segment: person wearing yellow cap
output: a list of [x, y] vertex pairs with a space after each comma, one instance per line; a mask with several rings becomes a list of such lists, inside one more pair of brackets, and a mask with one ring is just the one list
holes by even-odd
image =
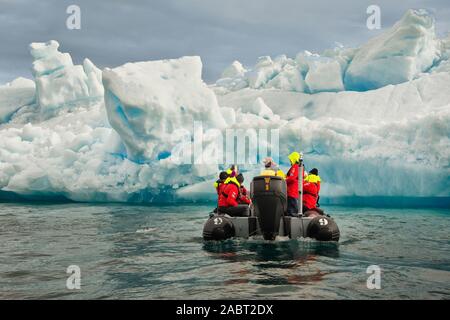
[[265, 176], [278, 176], [284, 179], [285, 179], [285, 175], [282, 170], [279, 169], [277, 165], [270, 156], [263, 159], [264, 167], [264, 168], [260, 174], [260, 175]]
[[[299, 167], [303, 159], [301, 154], [297, 152], [292, 152], [288, 157], [291, 164], [290, 168], [286, 175], [286, 179], [288, 200], [288, 204], [287, 213], [292, 216], [296, 216], [299, 211]], [[303, 171], [301, 174], [303, 175]]]
[[[225, 185], [225, 181], [228, 177], [228, 176], [227, 172], [223, 171], [221, 173], [220, 171], [219, 177], [214, 184], [214, 186], [216, 190], [218, 196], [218, 200], [216, 201], [219, 201], [219, 197]], [[219, 212], [218, 211], [218, 206], [212, 211], [215, 213]]]
[[241, 204], [238, 202], [240, 194], [239, 190], [241, 186], [237, 178], [237, 167], [233, 166], [232, 169], [230, 168], [229, 175], [224, 182], [224, 186], [219, 195], [218, 206], [218, 212], [221, 214], [227, 214], [231, 216], [249, 216], [249, 208], [248, 204]]
[[308, 174], [305, 178], [305, 181], [310, 183], [314, 183], [317, 187], [317, 197], [316, 206], [319, 207], [320, 207], [319, 202], [319, 198], [320, 198], [319, 194], [321, 183], [321, 179], [318, 173], [318, 169], [316, 168], [311, 169]]

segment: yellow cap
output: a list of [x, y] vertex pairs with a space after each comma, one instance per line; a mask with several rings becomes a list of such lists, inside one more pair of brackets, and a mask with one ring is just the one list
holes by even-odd
[[[235, 171], [236, 176], [238, 173], [238, 169], [237, 165], [233, 165], [233, 166], [226, 170], [226, 173], [229, 175], [231, 175], [232, 172]], [[234, 166], [234, 170], [233, 169]]]
[[290, 159], [291, 165], [295, 163], [298, 163], [300, 161], [301, 157], [301, 155], [297, 152], [292, 152], [288, 157], [289, 161]]

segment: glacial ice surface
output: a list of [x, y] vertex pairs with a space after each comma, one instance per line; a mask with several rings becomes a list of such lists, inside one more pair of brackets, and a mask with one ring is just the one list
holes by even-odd
[[[228, 91], [235, 91], [247, 87], [255, 89], [274, 88], [289, 91], [309, 93], [346, 91], [344, 90], [365, 91], [401, 83], [417, 78], [421, 73], [426, 72], [448, 59], [448, 40], [437, 38], [435, 32], [435, 22], [433, 17], [424, 10], [415, 10], [411, 9], [391, 28], [358, 48], [346, 48], [341, 45], [331, 50], [326, 50], [321, 54], [305, 51], [298, 53], [294, 60], [283, 55], [272, 60], [269, 56], [260, 57], [253, 68], [242, 68], [239, 74], [225, 72], [221, 79], [217, 80], [216, 85]], [[225, 70], [233, 70], [235, 62]]]
[[33, 103], [35, 99], [35, 85], [34, 81], [28, 79], [22, 78], [18, 78], [13, 81], [2, 86], [0, 86], [0, 124], [3, 123], [8, 122], [13, 114], [22, 107]]
[[[214, 154], [218, 133], [230, 129], [240, 129], [244, 135], [246, 129], [279, 129], [281, 169], [288, 169], [287, 155], [293, 150], [303, 151], [307, 169], [317, 166], [323, 181], [321, 193], [324, 199], [334, 197], [450, 197], [450, 70], [449, 66], [450, 38], [437, 39], [434, 33], [434, 20], [423, 11], [411, 10], [389, 30], [359, 48], [338, 47], [319, 54], [303, 51], [294, 58], [281, 55], [274, 58], [266, 56], [259, 58], [254, 67], [247, 68], [235, 60], [215, 84], [208, 86], [201, 80], [202, 65], [200, 57], [183, 57], [179, 59], [130, 63], [101, 71], [87, 58], [82, 65], [74, 65], [69, 54], [58, 52], [59, 44], [55, 41], [31, 44], [34, 80], [18, 79], [0, 88], [0, 197], [5, 191], [33, 198], [62, 196], [77, 201], [131, 201], [214, 200], [216, 196], [212, 184], [222, 167], [221, 162], [204, 164], [195, 161], [209, 159]], [[242, 165], [247, 187], [252, 176], [258, 174], [261, 164]], [[199, 142], [193, 138], [194, 122], [202, 123], [198, 130], [209, 133]], [[180, 163], [183, 157], [193, 159], [193, 163]]]
[[106, 90], [105, 97], [105, 103], [110, 123], [122, 138], [127, 150], [127, 155], [134, 161], [146, 161], [157, 160], [159, 154], [171, 151], [176, 143], [170, 144], [175, 130], [192, 130], [193, 121], [203, 122], [205, 129], [214, 128], [221, 129], [225, 127], [225, 122], [221, 115], [215, 94], [201, 79], [202, 64], [199, 57], [184, 57], [179, 59], [131, 63], [112, 69], [106, 69], [103, 73], [103, 82]]
[[345, 82], [347, 90], [366, 90], [378, 88], [390, 84], [398, 84], [415, 78], [419, 73], [423, 72], [432, 67], [435, 62], [439, 60], [440, 56], [440, 42], [436, 39], [434, 21], [431, 15], [427, 14], [424, 10], [409, 10], [400, 21], [395, 24], [391, 29], [377, 37], [373, 38], [360, 48], [356, 53], [348, 67], [345, 77]]
[[58, 51], [59, 45], [57, 41], [52, 40], [46, 43], [32, 43], [30, 46], [30, 52], [34, 59], [32, 69], [36, 84], [36, 95], [41, 113], [46, 113], [51, 112], [60, 107], [66, 105], [73, 105], [79, 103], [86, 103], [96, 98], [99, 99], [103, 97], [103, 88], [101, 84], [101, 72], [89, 59], [85, 59], [83, 65], [74, 65], [70, 54], [66, 53], [62, 53]]

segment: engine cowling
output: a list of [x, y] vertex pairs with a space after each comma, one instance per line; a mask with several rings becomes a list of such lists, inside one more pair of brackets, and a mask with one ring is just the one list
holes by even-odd
[[286, 184], [285, 180], [280, 177], [274, 176], [256, 176], [251, 183], [251, 196], [253, 204], [255, 216], [258, 218], [261, 232], [265, 240], [274, 240], [277, 235], [278, 235], [280, 226], [280, 221], [287, 209]]

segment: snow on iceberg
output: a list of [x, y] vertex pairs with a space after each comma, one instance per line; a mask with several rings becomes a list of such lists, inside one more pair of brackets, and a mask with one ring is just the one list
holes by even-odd
[[417, 78], [420, 73], [428, 71], [448, 59], [448, 50], [445, 46], [444, 39], [437, 39], [435, 32], [435, 25], [433, 17], [423, 10], [408, 10], [401, 20], [390, 29], [369, 41], [359, 48], [345, 48], [341, 45], [331, 50], [325, 50], [321, 55], [307, 51], [300, 52], [294, 60], [282, 55], [273, 60], [268, 56], [259, 57], [253, 68], [243, 71], [235, 76], [227, 72], [226, 76], [217, 81], [215, 85], [227, 91], [235, 91], [247, 87], [255, 89], [261, 89], [274, 88], [289, 91], [309, 93], [346, 91], [344, 90], [365, 91], [375, 89], [391, 84], [397, 84]]
[[220, 129], [225, 128], [225, 122], [220, 112], [216, 97], [212, 90], [208, 88], [201, 78], [202, 64], [199, 57], [184, 57], [179, 59], [131, 63], [112, 69], [106, 69], [103, 73], [103, 81], [105, 89], [105, 103], [110, 123], [122, 138], [127, 150], [127, 156], [131, 159], [139, 162], [157, 160], [166, 153], [169, 158], [170, 152], [177, 143], [173, 138], [174, 131], [184, 129], [191, 132], [195, 121], [201, 122], [206, 130], [211, 128]]
[[[285, 171], [288, 165], [286, 155], [293, 150], [303, 150], [307, 167], [318, 167], [324, 183], [321, 192], [323, 203], [335, 196], [348, 199], [377, 196], [450, 197], [450, 73], [448, 67], [450, 39], [433, 40], [432, 21], [421, 13], [412, 11], [387, 34], [400, 39], [399, 24], [405, 31], [418, 30], [417, 36], [398, 43], [405, 55], [395, 55], [409, 62], [399, 72], [407, 71], [401, 83], [391, 85], [392, 77], [380, 78], [380, 88], [361, 92], [347, 90], [346, 74], [368, 76], [362, 70], [380, 57], [376, 55], [364, 62], [360, 50], [340, 47], [317, 54], [302, 52], [292, 59], [282, 55], [275, 58], [263, 57], [250, 70], [235, 61], [216, 83], [208, 87], [201, 79], [201, 61], [199, 57], [184, 57], [179, 59], [131, 63], [101, 72], [87, 59], [82, 66], [74, 66], [69, 55], [58, 52], [58, 42], [32, 45], [34, 81], [18, 80], [7, 86], [0, 87], [0, 113], [5, 121], [0, 126], [0, 198], [5, 191], [30, 197], [61, 196], [78, 201], [132, 201], [215, 200], [215, 192], [211, 185], [222, 166], [212, 163], [177, 164], [176, 154], [184, 154], [191, 158], [192, 149], [202, 145], [201, 159], [208, 158], [216, 142], [212, 136], [200, 142], [191, 139], [193, 122], [202, 123], [202, 130], [253, 129], [279, 129], [280, 164]], [[242, 165], [247, 185], [252, 176], [259, 173], [260, 165]], [[428, 43], [439, 58], [431, 59], [426, 49], [417, 51], [421, 43]], [[360, 78], [361, 87], [373, 80]], [[388, 61], [394, 55], [386, 50], [385, 56]]]
[[339, 91], [343, 91], [344, 87], [342, 79], [341, 66], [336, 60], [324, 59], [319, 60], [313, 61], [310, 62], [308, 72], [305, 78], [306, 85], [308, 86], [310, 92], [312, 93], [328, 91], [328, 92]]
[[37, 101], [40, 107], [41, 112], [44, 113], [53, 111], [64, 105], [80, 103], [86, 103], [94, 99], [98, 100], [103, 97], [103, 88], [101, 84], [101, 71], [93, 65], [91, 61], [87, 59], [84, 60], [83, 66], [73, 64], [70, 54], [58, 52], [59, 44], [56, 40], [45, 43], [32, 43], [30, 46], [30, 52], [34, 59], [32, 69], [36, 84], [36, 91]]
[[391, 29], [377, 37], [370, 40], [358, 50], [350, 63], [345, 76], [345, 83], [347, 90], [354, 90], [363, 91], [378, 88], [390, 84], [398, 84], [412, 79], [420, 73], [429, 69], [440, 58], [440, 42], [436, 39], [434, 21], [433, 17], [422, 10], [408, 10], [401, 20], [394, 25]]
[[232, 64], [225, 69], [222, 74], [222, 78], [226, 78], [243, 77], [246, 71], [246, 70], [239, 61], [235, 60]]
[[18, 78], [11, 82], [0, 87], [0, 123], [8, 122], [13, 114], [22, 107], [33, 103], [35, 99], [35, 83], [31, 80], [23, 78]]
[[110, 139], [112, 130], [107, 122], [103, 104], [97, 104], [92, 106], [79, 108], [74, 112], [67, 112], [43, 121], [35, 120], [31, 123], [26, 117], [21, 123], [21, 115], [16, 116], [15, 122], [4, 124], [0, 129], [0, 189], [39, 199], [42, 196], [63, 196], [72, 200], [85, 201], [99, 200], [103, 198], [118, 199], [117, 193], [123, 193], [116, 186], [120, 180], [117, 167], [123, 160], [117, 161], [109, 152]]
[[[219, 105], [245, 111], [258, 99], [262, 99], [266, 105], [285, 121], [280, 130], [280, 155], [286, 155], [294, 149], [300, 149], [304, 152], [306, 164], [309, 168], [318, 167], [327, 186], [321, 191], [323, 196], [333, 197], [342, 196], [450, 196], [450, 101], [450, 92], [447, 87], [450, 82], [450, 72], [424, 74], [416, 80], [365, 92], [347, 92], [309, 94], [267, 89], [248, 89], [218, 94]], [[286, 158], [281, 156], [281, 165], [288, 165]]]

